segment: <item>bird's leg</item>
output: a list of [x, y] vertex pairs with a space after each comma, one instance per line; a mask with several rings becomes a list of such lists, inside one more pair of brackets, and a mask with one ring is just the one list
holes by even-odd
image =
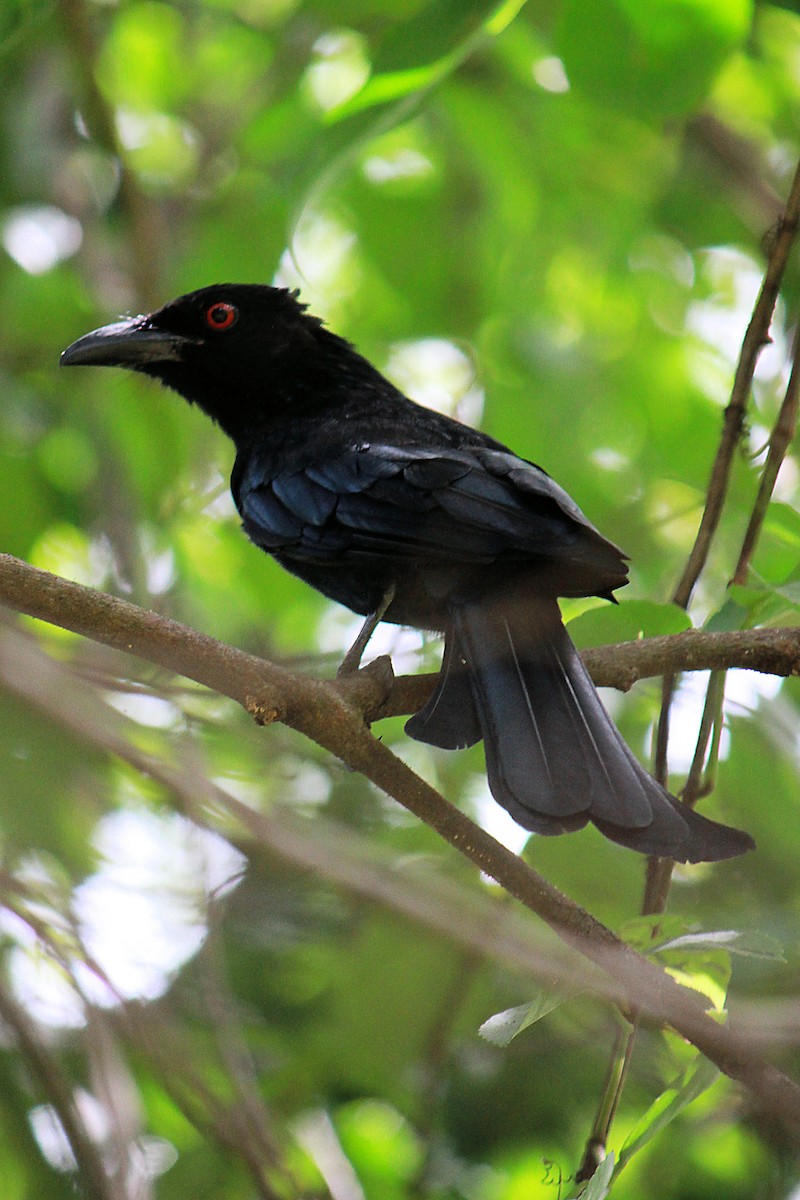
[[343, 659], [337, 671], [337, 678], [354, 673], [359, 669], [363, 654], [372, 635], [394, 599], [395, 591], [395, 584], [390, 584], [376, 609], [366, 617], [356, 638]]

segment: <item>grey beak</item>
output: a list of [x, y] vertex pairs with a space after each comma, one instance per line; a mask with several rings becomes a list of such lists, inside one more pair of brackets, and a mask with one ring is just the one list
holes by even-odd
[[64, 350], [60, 358], [60, 366], [87, 365], [101, 365], [126, 367], [135, 369], [167, 361], [181, 361], [187, 347], [197, 344], [194, 339], [162, 330], [149, 325], [147, 317], [136, 317], [101, 327], [81, 337]]

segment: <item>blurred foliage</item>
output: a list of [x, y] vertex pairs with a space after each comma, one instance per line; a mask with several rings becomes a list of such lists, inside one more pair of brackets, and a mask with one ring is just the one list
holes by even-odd
[[[419, 398], [470, 419], [548, 469], [632, 559], [632, 583], [618, 608], [568, 605], [581, 645], [680, 630], [687, 622], [668, 600], [694, 538], [735, 362], [763, 268], [763, 253], [800, 151], [800, 5], [743, 0], [90, 0], [6, 0], [0, 9], [0, 278], [4, 317], [0, 347], [0, 548], [46, 568], [122, 595], [245, 648], [330, 672], [354, 625], [248, 544], [239, 531], [226, 486], [232, 452], [219, 432], [164, 391], [120, 372], [57, 373], [59, 350], [90, 327], [218, 279], [298, 285], [315, 310]], [[597, 1107], [617, 1020], [584, 994], [543, 1000], [538, 983], [393, 910], [378, 888], [347, 889], [236, 839], [222, 817], [213, 836], [176, 813], [176, 798], [9, 693], [0, 702], [3, 987], [37, 1029], [52, 1073], [37, 1071], [11, 1031], [0, 1040], [0, 1172], [4, 1200], [94, 1194], [54, 1122], [52, 1072], [59, 1071], [121, 1197], [335, 1196], [337, 1200], [530, 1200], [567, 1194]], [[318, 827], [343, 831], [366, 865], [396, 878], [410, 861], [475, 893], [497, 892], [369, 786], [282, 728], [259, 731], [231, 705], [87, 643], [22, 621], [27, 636], [126, 715], [138, 748], [170, 762], [179, 758], [312, 842]], [[765, 1003], [763, 1024], [797, 1008], [800, 888], [798, 684], [733, 674], [716, 790], [704, 810], [751, 830], [759, 850], [744, 861], [678, 871], [669, 934], [731, 929], [786, 954], [729, 958], [726, 948], [672, 951], [676, 971], [720, 1002], [732, 966], [729, 1005]], [[626, 1166], [612, 1193], [642, 1200], [797, 1196], [800, 1166], [785, 1133], [675, 1038], [643, 1031], [610, 1144]], [[800, 304], [800, 270], [794, 253], [770, 347], [764, 353], [720, 534], [690, 614], [693, 624], [799, 623], [798, 461], [787, 458], [747, 587], [726, 591], [755, 494], [765, 443], [786, 383], [789, 334]], [[591, 831], [529, 842], [525, 854], [556, 884], [615, 928], [638, 914], [644, 864]], [[408, 743], [397, 720], [379, 731], [410, 763], [502, 837], [516, 836], [487, 796], [480, 750], [450, 755]], [[660, 694], [655, 683], [609, 700], [634, 751], [646, 757]], [[701, 693], [693, 682], [681, 690], [672, 746], [676, 790], [694, 749]], [[396, 650], [399, 670], [431, 665], [436, 646], [389, 630], [375, 646]], [[511, 1007], [520, 1011], [519, 1033], [503, 1047], [478, 1037], [482, 1022]], [[797, 1075], [796, 1021], [773, 1057]]]

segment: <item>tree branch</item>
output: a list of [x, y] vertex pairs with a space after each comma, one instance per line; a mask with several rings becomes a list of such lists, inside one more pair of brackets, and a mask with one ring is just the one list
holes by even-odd
[[791, 372], [782, 404], [770, 435], [767, 459], [761, 477], [758, 493], [744, 538], [738, 562], [732, 579], [732, 583], [743, 584], [747, 581], [750, 565], [763, 525], [781, 466], [796, 433], [800, 400], [800, 336], [796, 333]]
[[800, 219], [800, 161], [797, 166], [785, 208], [777, 224], [761, 289], [743, 341], [729, 402], [724, 415], [724, 426], [708, 486], [706, 503], [698, 533], [683, 574], [673, 594], [673, 602], [687, 608], [694, 587], [705, 565], [710, 547], [724, 507], [734, 455], [744, 426], [744, 416], [758, 358], [763, 348], [769, 341], [769, 330], [783, 275]]
[[[761, 288], [742, 343], [729, 401], [724, 413], [722, 432], [710, 476], [704, 509], [696, 538], [682, 575], [673, 593], [672, 601], [687, 610], [695, 586], [705, 566], [725, 505], [735, 454], [743, 432], [747, 405], [759, 355], [769, 340], [769, 332], [783, 276], [800, 221], [800, 161], [798, 161], [787, 201], [775, 227]], [[668, 781], [668, 747], [670, 716], [675, 680], [671, 673], [663, 678], [661, 710], [657, 726], [654, 765], [654, 776], [666, 786]], [[652, 907], [653, 885], [647, 884], [645, 906]]]
[[[629, 1006], [678, 1031], [729, 1075], [752, 1089], [766, 1109], [783, 1120], [800, 1127], [800, 1087], [764, 1061], [749, 1054], [734, 1042], [729, 1030], [707, 1016], [697, 995], [682, 987], [656, 965], [640, 955], [441, 797], [370, 733], [359, 710], [338, 685], [308, 679], [224, 645], [168, 619], [37, 570], [10, 556], [0, 556], [0, 602], [166, 666], [241, 702], [261, 722], [281, 719], [361, 773], [441, 834], [444, 839], [541, 918], [563, 940], [608, 974]], [[142, 756], [142, 767], [165, 779], [172, 769]], [[48, 698], [47, 680], [31, 681], [44, 705]], [[80, 724], [80, 714], [64, 714], [66, 721]]]
[[[0, 554], [0, 605], [76, 633], [189, 678], [240, 703], [263, 724], [278, 719], [298, 728], [292, 715], [299, 708], [343, 704], [360, 710], [370, 721], [417, 711], [432, 693], [435, 675], [391, 677], [377, 660], [354, 676], [324, 683], [222, 643], [183, 624], [110, 595], [61, 578], [7, 554]], [[800, 628], [789, 627], [715, 633], [692, 631], [585, 650], [582, 656], [596, 685], [627, 691], [639, 680], [672, 672], [741, 668], [786, 677], [800, 674]]]
[[[800, 627], [777, 627], [729, 632], [709, 632], [694, 630], [583, 650], [581, 656], [596, 686], [613, 688], [627, 693], [637, 681], [670, 673], [739, 668], [784, 677], [800, 675]], [[372, 720], [414, 712], [430, 697], [436, 675], [397, 677], [385, 702], [369, 714]], [[2, 580], [0, 576], [0, 600], [2, 596]]]

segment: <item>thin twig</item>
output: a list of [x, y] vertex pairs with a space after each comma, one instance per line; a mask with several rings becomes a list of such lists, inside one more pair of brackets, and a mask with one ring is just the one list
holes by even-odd
[[452, 1042], [454, 1028], [466, 1005], [472, 986], [485, 964], [484, 956], [473, 951], [458, 954], [451, 976], [438, 1000], [431, 1022], [425, 1034], [420, 1055], [420, 1079], [417, 1089], [414, 1126], [424, 1148], [418, 1168], [410, 1182], [408, 1190], [409, 1200], [422, 1200], [431, 1195], [430, 1176], [439, 1142], [436, 1136], [435, 1118], [441, 1111], [445, 1079], [444, 1074]]
[[738, 562], [732, 580], [733, 584], [744, 584], [747, 579], [750, 564], [771, 500], [778, 474], [788, 449], [794, 438], [797, 427], [800, 392], [800, 331], [795, 336], [792, 367], [784, 399], [770, 435], [767, 459], [762, 472], [758, 493], [744, 538]]
[[[800, 162], [798, 162], [787, 201], [772, 241], [762, 286], [742, 343], [729, 402], [724, 412], [723, 429], [711, 473], [701, 523], [683, 573], [673, 593], [673, 602], [686, 610], [697, 581], [704, 568], [725, 504], [735, 453], [743, 432], [747, 404], [759, 355], [769, 340], [769, 332], [783, 276], [800, 218]], [[657, 779], [666, 785], [668, 776], [667, 763], [670, 712], [675, 683], [674, 676], [665, 676], [662, 686], [662, 700], [655, 741], [654, 772]]]
[[626, 1080], [635, 1043], [637, 1024], [636, 1020], [632, 1024], [619, 1025], [599, 1106], [576, 1178], [579, 1183], [589, 1180], [606, 1156], [606, 1148], [612, 1125]]
[[271, 1173], [285, 1175], [285, 1156], [273, 1132], [276, 1124], [259, 1090], [254, 1065], [243, 1036], [234, 998], [228, 989], [220, 943], [221, 905], [211, 903], [208, 914], [209, 933], [198, 957], [201, 974], [201, 989], [203, 1002], [220, 1059], [225, 1069], [227, 1079], [234, 1093], [244, 1136], [251, 1156], [258, 1166], [258, 1175], [264, 1179]]
[[[800, 675], [800, 627], [775, 627], [742, 631], [714, 632], [695, 630], [586, 649], [580, 654], [595, 684], [600, 687], [611, 687], [627, 693], [638, 681], [671, 673], [740, 668], [783, 677]], [[365, 710], [372, 721], [417, 711], [431, 694], [437, 676], [397, 676], [385, 701], [377, 707]], [[2, 594], [2, 580], [0, 576], [0, 598]]]
[[[617, 1035], [593, 1128], [587, 1142], [578, 1176], [579, 1181], [589, 1179], [605, 1155], [608, 1138], [626, 1081], [638, 1034], [640, 1014], [634, 1013], [630, 1022]], [[712, 673], [694, 755], [682, 796], [683, 801], [693, 808], [702, 793], [701, 777], [712, 733], [721, 717], [724, 694], [724, 672], [716, 671]], [[661, 914], [665, 911], [672, 879], [674, 865], [671, 859], [652, 856], [648, 858], [642, 907], [643, 915]], [[650, 937], [657, 938], [658, 930], [655, 926]]]
[[[768, 455], [763, 469], [755, 502], [743, 541], [732, 583], [746, 583], [750, 563], [760, 535], [780, 468], [796, 432], [800, 399], [800, 334], [795, 335], [792, 367], [784, 399], [770, 435]], [[724, 690], [724, 672], [718, 669], [713, 671], [709, 681], [697, 748], [683, 794], [684, 801], [694, 806], [701, 794], [701, 777], [709, 740], [713, 730], [719, 731], [722, 714]], [[671, 860], [651, 860], [648, 868], [643, 912], [662, 912], [666, 906], [673, 869]], [[675, 677], [669, 673], [663, 680], [663, 701], [657, 736], [656, 773], [666, 783], [666, 757], [669, 710], [673, 694]], [[742, 362], [747, 358], [746, 345], [755, 320], [755, 312], [743, 345], [737, 378], [741, 375]], [[792, 195], [796, 190], [800, 168], [798, 164]], [[747, 630], [741, 633], [747, 637], [753, 631]], [[795, 203], [794, 231], [797, 223]], [[676, 589], [676, 602], [680, 602]]]
[[690, 807], [694, 807], [703, 793], [704, 766], [708, 760], [709, 748], [714, 730], [717, 728], [723, 712], [725, 685], [725, 671], [713, 671], [708, 683], [703, 711], [694, 754], [684, 787], [681, 793], [681, 799]]
[[762, 350], [769, 342], [769, 331], [783, 275], [800, 220], [800, 163], [798, 163], [785, 207], [772, 242], [763, 283], [744, 338], [735, 374], [729, 403], [725, 411], [723, 430], [709, 482], [705, 507], [696, 539], [682, 576], [673, 594], [673, 602], [684, 608], [688, 606], [694, 587], [704, 567], [724, 506], [735, 452], [743, 431], [746, 407], [758, 358]]
[[[722, 718], [725, 676], [724, 671], [713, 671], [707, 687], [704, 707], [694, 753], [686, 783], [681, 794], [683, 802], [693, 808], [705, 792], [702, 782], [703, 767], [707, 760], [709, 743]], [[673, 860], [666, 858], [651, 857], [648, 861], [642, 911], [644, 915], [663, 913], [666, 909], [674, 867]]]
[[781, 196], [765, 178], [763, 146], [753, 139], [745, 137], [711, 112], [707, 110], [692, 118], [687, 129], [688, 134], [711, 160], [718, 173], [725, 176], [723, 187], [738, 201], [737, 208], [757, 234], [766, 227], [772, 227], [779, 219], [783, 209]]
[[148, 1175], [140, 1151], [145, 1126], [140, 1095], [129, 1064], [125, 1060], [106, 1012], [88, 1004], [85, 1009], [87, 1023], [83, 1040], [92, 1094], [102, 1107], [106, 1122], [103, 1139], [104, 1161], [115, 1200], [154, 1200], [152, 1180]]
[[[672, 602], [687, 610], [693, 590], [705, 566], [725, 505], [735, 454], [744, 430], [746, 408], [759, 355], [769, 340], [769, 332], [782, 278], [800, 220], [800, 166], [798, 162], [787, 202], [773, 239], [763, 283], [742, 344], [729, 402], [724, 412], [723, 427], [707, 490], [706, 500], [699, 529], [683, 573], [673, 593]], [[635, 1022], [626, 1036], [624, 1073], [616, 1070], [620, 1060], [620, 1047], [615, 1045], [593, 1132], [588, 1141], [581, 1170], [589, 1171], [592, 1160], [605, 1154], [605, 1140], [600, 1141], [601, 1132], [607, 1138], [614, 1111], [619, 1101], [636, 1034]], [[677, 673], [671, 670], [663, 674], [661, 706], [656, 728], [653, 774], [664, 786], [668, 785], [668, 752], [670, 717]], [[667, 904], [673, 869], [672, 860], [652, 857], [648, 860], [642, 908], [644, 914], [663, 912]], [[714, 708], [715, 689], [710, 687], [693, 766], [685, 799], [692, 804], [697, 800], [698, 783], [712, 727], [716, 727], [722, 701]]]

